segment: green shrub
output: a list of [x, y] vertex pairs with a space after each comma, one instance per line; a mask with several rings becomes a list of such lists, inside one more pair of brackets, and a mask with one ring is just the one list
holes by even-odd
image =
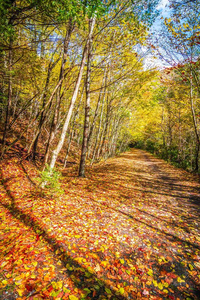
[[52, 193], [56, 193], [63, 194], [64, 192], [61, 187], [61, 181], [60, 183], [61, 176], [62, 176], [60, 172], [54, 169], [52, 170], [51, 171], [48, 165], [46, 165], [46, 169], [41, 172], [39, 180], [41, 187], [46, 188]]

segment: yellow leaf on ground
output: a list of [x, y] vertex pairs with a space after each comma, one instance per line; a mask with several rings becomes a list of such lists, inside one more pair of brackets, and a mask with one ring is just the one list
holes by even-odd
[[110, 263], [107, 261], [102, 261], [101, 264], [102, 265], [105, 267]]
[[124, 288], [121, 287], [119, 290], [119, 293], [123, 295], [125, 291], [124, 292]]
[[189, 266], [190, 270], [193, 270], [194, 268], [190, 263]]
[[161, 291], [163, 288], [163, 286], [161, 282], [158, 284], [158, 287]]
[[147, 273], [149, 276], [153, 276], [153, 270], [151, 269], [149, 269]]
[[19, 276], [15, 277], [15, 280], [18, 281], [24, 278], [25, 276], [25, 274], [20, 274]]
[[24, 265], [24, 267], [27, 271], [28, 270], [31, 268], [28, 266]]
[[76, 296], [72, 295], [70, 295], [69, 298], [69, 300], [79, 300]]
[[153, 283], [156, 288], [158, 285], [157, 281], [153, 280]]
[[179, 283], [186, 282], [180, 277], [178, 277], [177, 280]]
[[165, 283], [164, 281], [163, 286], [167, 288], [169, 285], [166, 281]]
[[57, 289], [61, 290], [63, 285], [63, 282], [62, 281], [58, 281], [56, 285], [57, 287]]
[[79, 263], [81, 264], [83, 261], [83, 257], [77, 257], [73, 260], [75, 260]]
[[50, 265], [50, 266], [53, 270], [54, 271], [55, 270], [55, 266], [54, 265]]
[[22, 289], [17, 289], [17, 291], [20, 297], [22, 297], [22, 296], [24, 292], [24, 290]]

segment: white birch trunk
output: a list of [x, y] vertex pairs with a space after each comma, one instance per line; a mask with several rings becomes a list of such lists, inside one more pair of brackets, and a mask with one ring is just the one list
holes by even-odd
[[81, 64], [79, 72], [74, 90], [69, 109], [64, 123], [59, 141], [57, 145], [52, 154], [51, 160], [50, 163], [50, 172], [52, 171], [54, 167], [58, 156], [63, 146], [68, 128], [69, 124], [72, 114], [75, 102], [76, 101], [80, 85], [84, 69], [86, 59], [88, 50], [88, 47], [89, 41], [93, 33], [95, 22], [95, 18], [93, 18], [89, 33], [84, 50], [83, 52]]

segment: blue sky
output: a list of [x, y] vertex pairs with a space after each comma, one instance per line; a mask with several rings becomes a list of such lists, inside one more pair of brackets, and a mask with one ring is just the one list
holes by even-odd
[[157, 7], [157, 8], [160, 12], [160, 14], [157, 18], [153, 26], [152, 27], [153, 30], [157, 30], [158, 28], [158, 31], [161, 24], [161, 19], [160, 19], [161, 17], [166, 18], [164, 17], [169, 17], [170, 13], [169, 5], [168, 7], [169, 1], [167, 0], [161, 0]]
[[157, 9], [161, 10], [165, 9], [166, 5], [168, 5], [169, 1], [167, 0], [161, 0], [157, 7]]
[[[163, 21], [160, 17], [165, 18], [170, 16], [170, 9], [168, 5], [169, 5], [169, 1], [167, 0], [161, 0], [159, 4], [158, 4], [156, 8], [158, 9], [160, 13], [158, 17], [156, 19], [150, 30], [151, 34], [158, 34], [161, 29], [161, 25]], [[158, 59], [153, 58], [153, 54], [149, 54], [145, 57], [144, 61], [145, 69], [151, 68], [154, 67], [162, 68], [166, 66], [166, 63], [161, 60], [157, 58]], [[144, 51], [145, 53], [147, 49], [143, 49]]]

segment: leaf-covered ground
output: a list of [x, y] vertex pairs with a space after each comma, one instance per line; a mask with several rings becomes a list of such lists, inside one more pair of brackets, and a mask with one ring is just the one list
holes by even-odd
[[200, 299], [200, 193], [198, 180], [182, 170], [175, 168], [143, 151], [134, 150], [118, 157], [107, 161], [92, 168], [85, 180], [75, 176], [75, 171], [64, 169], [63, 188], [65, 192], [62, 196], [51, 197], [40, 192], [35, 185], [37, 175], [33, 166], [29, 163], [14, 158], [1, 162], [0, 208], [0, 299], [10, 300], [15, 299], [68, 299], [72, 300], [81, 299], [188, 299]]

